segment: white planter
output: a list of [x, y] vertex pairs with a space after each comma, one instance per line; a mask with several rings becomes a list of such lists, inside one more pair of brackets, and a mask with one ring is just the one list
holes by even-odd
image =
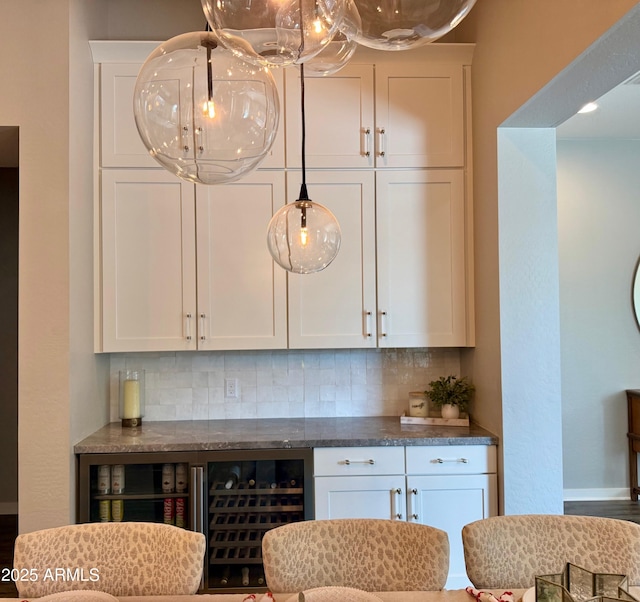
[[459, 408], [457, 405], [445, 404], [441, 407], [441, 414], [442, 418], [449, 419], [457, 419], [459, 416]]

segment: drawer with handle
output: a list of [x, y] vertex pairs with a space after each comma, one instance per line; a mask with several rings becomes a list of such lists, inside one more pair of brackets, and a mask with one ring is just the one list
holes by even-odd
[[314, 476], [378, 475], [389, 474], [404, 474], [404, 446], [396, 447], [346, 447], [314, 448]]
[[497, 468], [496, 447], [483, 445], [454, 445], [450, 446], [406, 446], [406, 462], [407, 474], [419, 475], [442, 474], [474, 474], [495, 473]]

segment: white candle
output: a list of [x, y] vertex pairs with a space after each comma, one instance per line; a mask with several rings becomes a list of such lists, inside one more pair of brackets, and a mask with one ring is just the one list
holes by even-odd
[[123, 384], [123, 419], [140, 418], [141, 416], [140, 403], [140, 383], [136, 380], [125, 380]]

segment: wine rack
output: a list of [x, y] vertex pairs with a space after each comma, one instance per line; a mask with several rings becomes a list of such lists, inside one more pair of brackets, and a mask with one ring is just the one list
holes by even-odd
[[[262, 539], [266, 530], [305, 519], [304, 483], [304, 465], [302, 461], [258, 461], [243, 462], [240, 468], [236, 466], [210, 466], [208, 487], [209, 501], [208, 509], [209, 551], [209, 589], [216, 585], [224, 588], [245, 589], [264, 586], [261, 549]], [[261, 472], [270, 478], [262, 480], [257, 477]], [[225, 471], [229, 471], [230, 478], [225, 477]], [[278, 473], [287, 477], [278, 479]], [[236, 474], [240, 476], [236, 484]]]

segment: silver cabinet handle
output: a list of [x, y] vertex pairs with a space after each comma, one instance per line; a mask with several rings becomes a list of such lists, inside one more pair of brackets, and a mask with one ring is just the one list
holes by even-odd
[[379, 131], [379, 150], [378, 154], [380, 157], [384, 157], [385, 155], [386, 136], [386, 132], [385, 128], [381, 128]]
[[366, 157], [370, 157], [371, 153], [370, 149], [371, 145], [371, 132], [370, 128], [365, 128], [364, 131], [365, 149], [364, 156]]
[[417, 496], [418, 492], [417, 489], [414, 488], [407, 491], [407, 515], [410, 519], [414, 520], [418, 520], [418, 514], [413, 511], [412, 496]]
[[191, 469], [190, 496], [191, 500], [191, 515], [192, 530], [200, 533], [204, 533], [204, 485], [203, 478], [204, 474], [202, 466], [193, 466]]
[[191, 321], [192, 315], [191, 313], [187, 313], [185, 317], [186, 317], [186, 338], [187, 342], [192, 340], [191, 327]]
[[397, 488], [390, 491], [391, 495], [391, 519], [402, 520], [402, 514], [397, 511], [397, 507], [396, 502], [397, 496], [402, 494], [402, 488]]
[[[202, 466], [193, 466], [191, 469], [191, 479], [189, 487], [190, 491], [191, 507], [191, 522], [192, 530], [201, 533], [205, 534], [205, 509], [208, 505], [204, 497], [205, 493], [204, 478], [204, 470]], [[200, 589], [204, 589], [204, 576], [207, 571], [203, 571], [200, 584]]]
[[386, 311], [380, 311], [380, 336], [382, 337], [386, 337], [387, 335], [385, 326], [386, 320], [387, 315], [388, 315]]
[[440, 464], [445, 463], [461, 463], [466, 464], [468, 463], [468, 459], [464, 458], [446, 459], [439, 458], [431, 459], [431, 463], [436, 463]]
[[365, 311], [365, 336], [367, 337], [371, 337], [372, 335], [370, 324], [372, 313], [371, 311]]
[[360, 460], [354, 460], [346, 459], [342, 462], [346, 465], [357, 464], [365, 464], [372, 465], [376, 464], [374, 459]]
[[206, 339], [205, 332], [205, 320], [206, 316], [203, 312], [200, 315], [200, 340], [204, 340]]

